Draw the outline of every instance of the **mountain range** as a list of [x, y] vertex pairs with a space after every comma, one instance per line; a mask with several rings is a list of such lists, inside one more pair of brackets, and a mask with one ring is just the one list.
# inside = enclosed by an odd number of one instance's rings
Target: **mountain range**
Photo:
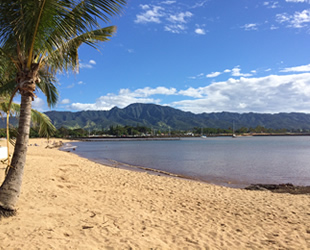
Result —
[[99, 129], [108, 128], [109, 126], [122, 125], [136, 126], [137, 125], [151, 127], [158, 129], [165, 130], [171, 129], [174, 130], [189, 130], [195, 127], [203, 127], [227, 129], [232, 127], [234, 122], [236, 129], [241, 127], [254, 128], [258, 126], [262, 126], [266, 128], [279, 129], [284, 128], [294, 130], [310, 130], [310, 114], [300, 113], [286, 113], [270, 114], [248, 113], [242, 113], [244, 114], [226, 112], [194, 114], [190, 112], [186, 112], [166, 106], [162, 106], [153, 104], [144, 104], [136, 103], [128, 106], [122, 109], [115, 107], [108, 111], [83, 111], [77, 112], [49, 111], [44, 113], [49, 116], [56, 128], [64, 127], [72, 129], [78, 128], [91, 129]]

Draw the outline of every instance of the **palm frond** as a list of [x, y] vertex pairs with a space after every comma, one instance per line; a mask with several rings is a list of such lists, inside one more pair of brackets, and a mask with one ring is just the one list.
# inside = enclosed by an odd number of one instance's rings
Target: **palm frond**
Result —
[[38, 1], [37, 4], [39, 7], [38, 15], [35, 16], [37, 16], [34, 30], [33, 31], [33, 35], [31, 40], [31, 43], [28, 56], [27, 67], [30, 68], [33, 61], [33, 52], [35, 43], [37, 39], [37, 35], [39, 31], [39, 29], [40, 23], [41, 23], [44, 16], [43, 14], [42, 16], [44, 9], [45, 9], [47, 0], [41, 0], [43, 1]]
[[97, 48], [97, 43], [99, 42], [108, 41], [110, 37], [114, 34], [116, 30], [116, 26], [107, 27], [91, 31], [85, 33], [75, 37], [65, 43], [59, 48], [51, 53], [44, 59], [42, 63], [49, 66], [51, 72], [55, 72], [60, 69], [67, 71], [67, 70], [71, 69], [76, 71], [78, 66], [78, 49], [82, 44], [86, 44], [95, 48]]
[[47, 99], [47, 103], [50, 108], [56, 105], [58, 100], [59, 95], [57, 89], [55, 85], [56, 81], [56, 78], [51, 74], [47, 71], [44, 73], [45, 72], [40, 72], [40, 76], [41, 82], [37, 83], [37, 87], [44, 93]]
[[[49, 117], [42, 113], [32, 108], [31, 113], [31, 120], [33, 125], [39, 127], [39, 135], [43, 137], [49, 137], [53, 135], [56, 130]], [[7, 101], [5, 102], [1, 102], [0, 105], [0, 110], [6, 113], [10, 111], [10, 114], [15, 116], [18, 117], [19, 115], [20, 109], [20, 105], [12, 102], [10, 106], [10, 110], [7, 108], [9, 108], [9, 102]], [[12, 127], [10, 130], [10, 134], [16, 137], [17, 130], [16, 132]]]
[[[39, 127], [39, 135], [42, 137], [50, 137], [55, 133], [56, 129], [52, 123], [49, 117], [43, 113], [40, 112], [34, 109], [32, 109], [31, 112], [31, 120], [33, 125]], [[16, 116], [18, 116], [20, 111], [20, 105], [15, 103], [12, 103], [11, 106], [11, 111], [13, 110]]]
[[[12, 80], [4, 81], [2, 86], [0, 86], [0, 96], [11, 96], [13, 93], [16, 87], [16, 80], [14, 79], [10, 79]], [[1, 76], [0, 78], [1, 80]]]
[[33, 123], [38, 125], [39, 127], [39, 135], [43, 137], [50, 137], [55, 133], [56, 129], [48, 116], [36, 110], [32, 109], [31, 114], [32, 121]]
[[16, 74], [16, 68], [18, 64], [13, 58], [10, 54], [11, 52], [12, 54], [12, 48], [6, 48], [10, 46], [6, 46], [4, 47], [0, 47], [0, 87], [4, 86], [6, 83], [7, 82], [15, 78]]
[[10, 115], [18, 116], [20, 111], [20, 105], [15, 103], [11, 103], [10, 108], [9, 105], [9, 100], [5, 98], [3, 102], [0, 102], [0, 111], [4, 111], [2, 112], [7, 113], [9, 112]]

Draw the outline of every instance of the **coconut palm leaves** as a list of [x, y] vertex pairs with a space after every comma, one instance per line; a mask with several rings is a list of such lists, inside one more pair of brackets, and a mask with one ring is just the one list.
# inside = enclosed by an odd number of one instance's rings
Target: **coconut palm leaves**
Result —
[[97, 43], [101, 41], [108, 41], [113, 34], [116, 30], [116, 26], [111, 26], [102, 29], [98, 29], [93, 31], [89, 31], [80, 35], [75, 36], [69, 41], [65, 43], [59, 43], [60, 47], [56, 49], [50, 53], [46, 56], [41, 57], [41, 61], [42, 65], [47, 64], [50, 72], [54, 72], [58, 70], [65, 71], [72, 70], [76, 72], [79, 70], [78, 49], [82, 44], [86, 44], [91, 46], [97, 49]]
[[[34, 127], [38, 127], [39, 128], [38, 132], [41, 137], [49, 137], [53, 135], [56, 130], [49, 117], [42, 113], [32, 108], [31, 113], [31, 120]], [[20, 105], [15, 103], [11, 103], [10, 110], [8, 109], [9, 105], [9, 102], [0, 102], [0, 111], [4, 111], [2, 112], [7, 113], [9, 112], [9, 114], [18, 117], [20, 110]]]
[[75, 69], [78, 64], [78, 57], [77, 50], [82, 43], [96, 47], [97, 42], [107, 40], [115, 31], [115, 27], [101, 28], [98, 21], [100, 19], [105, 22], [109, 21], [109, 16], [120, 13], [120, 7], [126, 2], [122, 0], [114, 1], [92, 0], [78, 1], [64, 0], [60, 1], [50, 0], [30, 0], [8, 1], [3, 0], [0, 4], [0, 14], [5, 14], [5, 18], [1, 18], [0, 23], [0, 44], [6, 45], [1, 47], [5, 50], [5, 55], [15, 62], [16, 66], [21, 69], [35, 67], [38, 63], [40, 68], [47, 66], [48, 69], [61, 70]]

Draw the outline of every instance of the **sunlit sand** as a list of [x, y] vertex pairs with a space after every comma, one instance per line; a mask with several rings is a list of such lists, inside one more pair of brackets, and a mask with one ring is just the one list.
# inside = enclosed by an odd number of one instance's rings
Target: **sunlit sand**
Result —
[[[239, 249], [310, 249], [310, 195], [275, 194], [268, 191], [250, 191], [223, 187], [187, 180], [103, 166], [78, 156], [72, 153], [46, 148], [46, 139], [32, 139], [30, 143], [37, 146], [29, 146], [27, 161], [21, 196], [17, 206], [17, 216], [0, 220], [0, 249], [104, 249], [108, 248], [121, 249]], [[3, 169], [0, 169], [0, 180], [3, 176]]]

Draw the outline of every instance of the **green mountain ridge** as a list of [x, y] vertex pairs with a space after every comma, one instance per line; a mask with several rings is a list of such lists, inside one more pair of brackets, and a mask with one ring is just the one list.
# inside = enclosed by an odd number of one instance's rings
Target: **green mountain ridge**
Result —
[[234, 122], [236, 129], [242, 127], [253, 127], [262, 126], [266, 128], [279, 129], [284, 128], [294, 130], [310, 130], [310, 114], [300, 113], [286, 113], [270, 114], [248, 113], [234, 113], [228, 112], [208, 113], [196, 114], [175, 109], [167, 106], [163, 106], [152, 104], [144, 104], [136, 103], [128, 106], [122, 109], [115, 107], [108, 111], [81, 111], [77, 112], [49, 111], [44, 113], [49, 116], [53, 123], [57, 128], [64, 127], [72, 129], [76, 128], [91, 129], [101, 129], [116, 125], [127, 126], [125, 125], [133, 126], [137, 125], [151, 127], [157, 129], [166, 130], [170, 129], [177, 130], [189, 130], [195, 127], [200, 127], [219, 128], [226, 129], [231, 128]]

